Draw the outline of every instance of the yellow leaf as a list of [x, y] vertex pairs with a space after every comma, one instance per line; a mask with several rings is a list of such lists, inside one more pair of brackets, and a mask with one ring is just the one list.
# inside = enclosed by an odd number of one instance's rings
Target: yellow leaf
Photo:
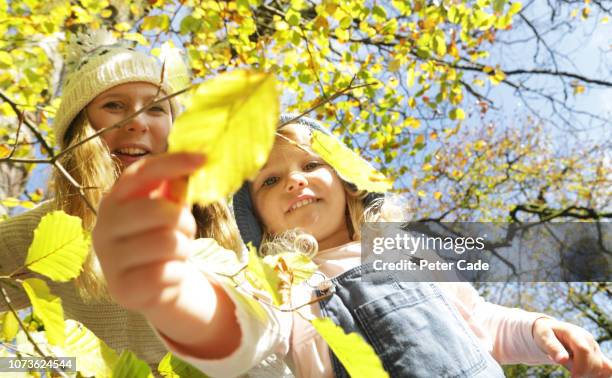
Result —
[[485, 149], [487, 145], [486, 141], [482, 140], [478, 140], [474, 145], [474, 149], [477, 151], [481, 151]]
[[247, 279], [256, 287], [268, 293], [272, 299], [273, 303], [277, 305], [282, 305], [282, 299], [280, 291], [281, 282], [277, 274], [272, 267], [265, 263], [262, 259], [257, 256], [256, 249], [249, 243], [248, 247], [249, 249], [249, 257], [247, 271]]
[[287, 30], [289, 29], [289, 25], [287, 22], [283, 21], [279, 21], [275, 22], [274, 26], [276, 30], [281, 31]]
[[143, 361], [137, 358], [134, 353], [126, 349], [124, 349], [121, 354], [117, 363], [113, 370], [113, 378], [146, 378], [153, 377], [149, 366]]
[[2, 333], [0, 338], [9, 342], [14, 339], [17, 334], [19, 330], [19, 324], [17, 319], [11, 311], [7, 311], [1, 315], [2, 319], [1, 326], [2, 324]]
[[436, 200], [440, 200], [441, 196], [442, 198], [442, 193], [438, 191], [433, 194], [435, 195], [433, 195]]
[[352, 378], [380, 378], [389, 376], [376, 353], [370, 345], [357, 333], [352, 333], [346, 334], [341, 328], [336, 325], [327, 317], [322, 319], [315, 319], [311, 321], [312, 325], [327, 343]]
[[412, 87], [414, 83], [415, 75], [415, 66], [413, 63], [408, 70], [407, 77], [407, 83], [408, 87]]
[[1, 200], [0, 201], [0, 205], [4, 206], [8, 208], [21, 207], [28, 209], [35, 207], [35, 203], [31, 201], [27, 200], [19, 200], [18, 198], [12, 197], [8, 197], [8, 198]]
[[425, 141], [425, 136], [423, 134], [419, 134], [415, 139], [414, 143], [415, 145], [424, 143]]
[[121, 22], [114, 25], [115, 30], [122, 32], [125, 32], [130, 30], [131, 26], [129, 23], [125, 22]]
[[577, 85], [573, 85], [573, 86], [574, 92], [573, 90], [574, 95], [576, 95], [584, 93], [586, 88], [582, 85], [576, 84]]
[[197, 369], [188, 363], [173, 355], [172, 353], [168, 352], [160, 362], [158, 366], [158, 370], [160, 374], [164, 377], [169, 378], [178, 378], [182, 377], [197, 378], [206, 378], [207, 376]]
[[31, 270], [44, 275], [56, 281], [65, 282], [78, 276], [84, 261], [89, 252], [89, 240], [85, 235], [81, 225], [81, 218], [68, 215], [62, 211], [54, 211], [43, 217], [34, 232], [34, 237], [24, 264]]
[[502, 82], [505, 78], [505, 75], [502, 70], [496, 69], [494, 73], [494, 75], [489, 75], [489, 78], [492, 83], [492, 84], [497, 85]]
[[4, 51], [0, 51], [0, 63], [8, 68], [9, 67], [13, 64], [13, 60], [11, 56], [8, 52]]
[[239, 189], [245, 180], [253, 177], [265, 163], [272, 147], [279, 115], [279, 97], [276, 86], [276, 81], [272, 75], [251, 71], [237, 70], [219, 76], [200, 85], [191, 101], [191, 106], [177, 119], [169, 137], [169, 150], [173, 152], [180, 151], [198, 152], [207, 155], [207, 163], [190, 177], [187, 198], [189, 203], [197, 202], [203, 205], [218, 201]]
[[51, 293], [49, 288], [43, 280], [36, 278], [30, 278], [22, 281], [22, 285], [26, 293], [29, 298], [33, 308], [33, 313], [43, 322], [47, 339], [52, 344], [61, 346], [64, 344], [65, 336], [63, 309], [61, 303], [61, 299]]
[[238, 259], [236, 252], [224, 248], [219, 245], [215, 239], [209, 238], [201, 238], [192, 242], [193, 250], [196, 250], [190, 255], [189, 259], [197, 266], [200, 266], [207, 271], [211, 271], [218, 274], [229, 276], [235, 275], [242, 267], [242, 265]]
[[426, 193], [424, 190], [418, 190], [417, 193], [418, 196], [422, 197], [426, 197], [427, 194]]
[[100, 339], [95, 334], [80, 323], [71, 319], [65, 319], [65, 332], [66, 338], [63, 347], [59, 348], [57, 347], [53, 348], [55, 355], [62, 356], [77, 356], [78, 370], [83, 376], [111, 377], [113, 369], [119, 358], [116, 352]]
[[366, 161], [335, 138], [322, 132], [315, 130], [312, 137], [312, 148], [324, 160], [333, 167], [341, 178], [356, 185], [358, 189], [373, 192], [383, 193], [391, 189], [393, 183], [381, 173], [376, 170]]
[[289, 252], [272, 255], [264, 257], [264, 262], [271, 266], [276, 266], [279, 260], [283, 259], [286, 266], [293, 277], [292, 284], [298, 284], [308, 279], [317, 269], [317, 265], [307, 256], [301, 253]]
[[429, 163], [425, 163], [424, 165], [423, 163], [422, 170], [425, 171], [429, 171], [433, 169], [433, 166]]
[[464, 111], [460, 108], [453, 108], [449, 113], [449, 115], [450, 119], [457, 120], [463, 120], [465, 117], [465, 115]]

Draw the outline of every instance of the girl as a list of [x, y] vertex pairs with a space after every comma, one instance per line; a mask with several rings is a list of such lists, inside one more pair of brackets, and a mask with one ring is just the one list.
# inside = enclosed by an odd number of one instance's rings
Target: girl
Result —
[[[100, 130], [120, 122], [136, 111], [147, 106], [157, 99], [174, 92], [167, 79], [162, 81], [162, 67], [155, 58], [119, 44], [108, 34], [102, 32], [91, 36], [81, 35], [68, 46], [67, 73], [63, 86], [61, 104], [53, 124], [56, 140], [61, 150], [71, 149], [59, 160], [69, 174], [86, 189], [85, 194], [90, 204], [96, 207], [100, 199], [124, 169], [148, 155], [156, 155], [166, 150], [166, 138], [179, 108], [174, 98], [156, 104], [131, 119], [120, 128], [105, 133], [76, 148], [71, 147]], [[65, 316], [81, 322], [112, 348], [118, 351], [129, 349], [146, 362], [156, 371], [156, 367], [166, 351], [142, 316], [124, 309], [111, 300], [95, 254], [90, 253], [80, 276], [73, 282], [64, 283], [50, 282], [51, 291], [62, 299]], [[96, 220], [95, 213], [80, 195], [78, 189], [60, 172], [54, 169], [52, 184], [53, 199], [32, 210], [8, 220], [0, 224], [0, 272], [7, 275], [23, 265], [35, 228], [43, 215], [57, 209], [81, 217], [85, 230], [91, 230]], [[194, 209], [200, 227], [196, 230], [195, 224], [192, 232], [201, 236], [214, 237], [228, 249], [240, 250], [238, 234], [228, 221], [231, 217], [225, 204], [217, 204], [205, 209]], [[25, 293], [2, 285], [8, 292], [14, 306], [19, 309], [30, 305]], [[0, 301], [0, 311], [7, 311], [4, 301]]]
[[[163, 183], [194, 171], [197, 165], [183, 155], [167, 155], [145, 160], [127, 170], [101, 204], [99, 221], [94, 232], [94, 243], [111, 290], [125, 306], [142, 312], [157, 330], [168, 348], [209, 375], [227, 377], [241, 375], [268, 356], [286, 358], [298, 377], [347, 376], [344, 369], [312, 327], [302, 317], [327, 315], [346, 330], [359, 332], [373, 345], [391, 376], [503, 376], [499, 362], [549, 363], [551, 359], [571, 367], [573, 375], [608, 377], [612, 371], [611, 362], [604, 357], [590, 334], [578, 327], [535, 314], [485, 303], [470, 285], [417, 283], [398, 286], [398, 282], [366, 282], [360, 279], [370, 271], [360, 266], [359, 223], [373, 198], [357, 193], [337, 176], [333, 168], [309, 150], [311, 128], [321, 129], [313, 120], [301, 120], [282, 129], [267, 163], [254, 180], [243, 187], [234, 199], [235, 213], [244, 241], [258, 243], [264, 237], [263, 251], [286, 250], [287, 236], [274, 236], [299, 227], [317, 240], [318, 248], [314, 259], [319, 265], [319, 273], [334, 279], [312, 289], [306, 284], [291, 295], [295, 305], [307, 303], [313, 293], [317, 295], [334, 290], [331, 298], [301, 309], [301, 316], [279, 312], [244, 295], [211, 272], [199, 272], [187, 260], [190, 245], [178, 246], [169, 235], [180, 234], [182, 240], [190, 237], [192, 228], [189, 220], [166, 210], [172, 203], [158, 193]], [[165, 218], [172, 213], [171, 229], [149, 243], [142, 235], [152, 236], [159, 229], [157, 217]], [[134, 232], [127, 226], [136, 219], [147, 220]], [[141, 280], [166, 283], [158, 286], [138, 285]], [[384, 219], [381, 210], [369, 210], [380, 219]], [[152, 190], [144, 193], [139, 189], [143, 184]], [[119, 216], [111, 215], [122, 208], [127, 209]], [[120, 292], [120, 287], [130, 287], [129, 292]]]

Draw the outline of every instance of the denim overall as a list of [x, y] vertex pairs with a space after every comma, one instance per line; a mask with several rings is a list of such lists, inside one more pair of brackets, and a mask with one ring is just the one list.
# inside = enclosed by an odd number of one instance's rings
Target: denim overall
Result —
[[[374, 271], [371, 265], [361, 265], [327, 281], [327, 287], [320, 285], [316, 292], [317, 296], [333, 293], [329, 298], [320, 301], [322, 316], [330, 318], [346, 332], [357, 332], [367, 340], [380, 358], [386, 371], [393, 377], [505, 377], [501, 368], [488, 352], [482, 349], [455, 308], [451, 306], [434, 283], [424, 282], [400, 282], [390, 274]], [[349, 378], [348, 373], [330, 349], [335, 376], [339, 378]]]

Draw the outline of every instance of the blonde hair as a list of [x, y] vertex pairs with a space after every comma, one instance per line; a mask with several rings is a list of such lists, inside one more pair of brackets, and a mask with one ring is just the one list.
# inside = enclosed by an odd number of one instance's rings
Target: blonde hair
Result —
[[[343, 183], [346, 201], [345, 219], [350, 238], [355, 241], [361, 240], [361, 227], [366, 222], [397, 222], [405, 220], [404, 211], [395, 202], [382, 197], [372, 200], [367, 206], [363, 203], [369, 192], [363, 190], [359, 190], [352, 184], [345, 181], [340, 178]], [[268, 233], [259, 215], [255, 215], [260, 219], [264, 230], [259, 254], [263, 256], [273, 254], [290, 251], [304, 254], [311, 257], [317, 254], [319, 244], [313, 236], [300, 229], [290, 229], [277, 234]], [[291, 132], [280, 129], [276, 132], [291, 139]], [[299, 146], [318, 156], [309, 146]], [[339, 176], [334, 168], [334, 173]]]
[[[65, 169], [84, 189], [84, 195], [93, 206], [97, 207], [104, 193], [110, 189], [120, 174], [120, 169], [118, 163], [112, 159], [109, 149], [101, 138], [95, 138], [73, 149], [61, 157], [59, 161]], [[194, 206], [193, 212], [198, 228], [197, 237], [203, 237], [214, 238], [221, 246], [239, 253], [242, 248], [237, 228], [225, 200], [205, 207]], [[56, 169], [53, 173], [51, 185], [54, 196], [54, 207], [67, 213], [82, 218], [84, 230], [91, 231], [95, 224], [96, 216], [79, 193], [79, 189], [75, 187], [63, 173]], [[90, 250], [85, 262], [81, 273], [75, 280], [76, 289], [85, 301], [112, 301], [97, 258], [94, 252]], [[68, 148], [96, 133], [87, 118], [86, 114], [83, 109], [71, 123], [63, 141], [58, 141]]]

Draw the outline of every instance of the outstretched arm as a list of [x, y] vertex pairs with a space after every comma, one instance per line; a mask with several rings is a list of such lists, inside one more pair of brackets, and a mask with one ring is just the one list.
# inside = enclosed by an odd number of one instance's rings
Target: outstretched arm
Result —
[[120, 305], [143, 314], [157, 330], [184, 352], [192, 356], [205, 359], [218, 359], [228, 356], [238, 348], [241, 338], [241, 330], [235, 315], [235, 305], [220, 285], [200, 272], [187, 262], [189, 245], [195, 234], [196, 226], [189, 209], [167, 189], [179, 186], [182, 180], [204, 163], [204, 157], [196, 154], [170, 154], [157, 156], [140, 161], [127, 168], [100, 204], [98, 218], [93, 234], [94, 247], [100, 261], [111, 295]]

